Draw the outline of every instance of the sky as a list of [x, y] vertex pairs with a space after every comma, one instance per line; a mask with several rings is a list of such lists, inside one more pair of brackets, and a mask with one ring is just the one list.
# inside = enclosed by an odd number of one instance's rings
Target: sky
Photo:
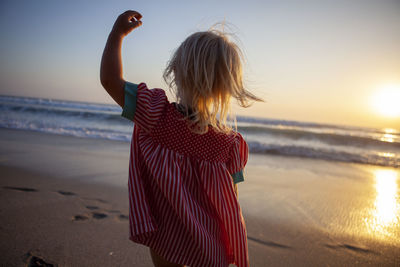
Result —
[[143, 25], [125, 38], [122, 49], [124, 79], [135, 83], [146, 82], [149, 88], [167, 88], [162, 78], [163, 71], [172, 53], [187, 36], [196, 31], [206, 30], [215, 23], [224, 21], [228, 23], [245, 55], [244, 70], [245, 85], [252, 92], [266, 101], [246, 109], [233, 105], [233, 111], [239, 115], [323, 123], [400, 129], [400, 112], [390, 114], [381, 112], [384, 106], [395, 108], [397, 94], [383, 95], [383, 101], [377, 102], [378, 95], [389, 85], [393, 91], [400, 91], [400, 1], [379, 0], [327, 1], [209, 1], [50, 1], [2, 1], [0, 3], [0, 29], [2, 37], [0, 44], [0, 94], [105, 103], [114, 103], [101, 86], [99, 76], [101, 57], [108, 35], [117, 16], [127, 10], [138, 10], [143, 16]]

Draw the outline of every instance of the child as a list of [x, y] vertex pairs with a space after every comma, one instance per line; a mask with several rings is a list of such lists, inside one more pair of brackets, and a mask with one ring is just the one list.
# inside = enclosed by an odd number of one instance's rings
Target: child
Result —
[[130, 210], [129, 214], [130, 240], [148, 246], [155, 266], [181, 266], [188, 265], [192, 267], [217, 266], [228, 266], [231, 262], [239, 267], [249, 266], [245, 225], [235, 191], [237, 182], [243, 181], [243, 169], [247, 161], [248, 147], [242, 136], [229, 128], [225, 123], [231, 97], [235, 97], [242, 106], [246, 106], [249, 100], [260, 100], [243, 88], [241, 64], [238, 47], [229, 41], [222, 33], [214, 31], [198, 32], [188, 37], [175, 52], [164, 73], [164, 78], [175, 91], [179, 103], [170, 103], [162, 89], [148, 89], [145, 83], [136, 84], [125, 81], [122, 76], [121, 47], [123, 38], [134, 29], [142, 25], [140, 13], [133, 11], [127, 11], [118, 17], [108, 38], [101, 62], [101, 83], [110, 95], [123, 109], [122, 116], [132, 120], [135, 125], [132, 138], [129, 168], [129, 192]]

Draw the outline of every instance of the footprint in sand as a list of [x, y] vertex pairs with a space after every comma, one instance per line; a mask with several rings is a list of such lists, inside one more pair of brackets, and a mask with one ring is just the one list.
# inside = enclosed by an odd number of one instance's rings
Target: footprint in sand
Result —
[[108, 215], [104, 213], [97, 212], [93, 212], [89, 215], [83, 215], [79, 214], [74, 216], [72, 219], [72, 221], [85, 221], [91, 218], [98, 220], [104, 219], [108, 217]]
[[348, 244], [341, 244], [335, 245], [325, 244], [325, 246], [331, 249], [345, 249], [356, 252], [363, 253], [367, 253], [378, 254], [377, 252], [364, 248], [363, 248]]
[[118, 216], [118, 220], [119, 219], [124, 221], [129, 219], [129, 217], [127, 215], [121, 214]]
[[[122, 214], [121, 210], [113, 209], [108, 209], [104, 210], [104, 208], [102, 204], [108, 203], [107, 201], [99, 198], [91, 198], [83, 197], [82, 199], [98, 202], [99, 206], [87, 203], [84, 207], [92, 212], [88, 213], [75, 215], [72, 219], [72, 221], [85, 221], [91, 219], [102, 220], [107, 218], [111, 215], [108, 214], [115, 214], [114, 218], [118, 220], [119, 221], [124, 221], [122, 222], [129, 220], [129, 219], [128, 215]], [[60, 191], [56, 191], [59, 193], [64, 195], [72, 195], [70, 194], [76, 195], [75, 193], [62, 191], [62, 193]]]
[[31, 252], [29, 252], [24, 255], [25, 261], [26, 262], [28, 267], [54, 267], [58, 265], [56, 264], [55, 264], [47, 262], [42, 258], [38, 256], [33, 255]]
[[[100, 220], [104, 219], [110, 216], [105, 213], [99, 212], [91, 212], [93, 213], [82, 215], [75, 215], [72, 219], [72, 221], [85, 221], [91, 218], [93, 219]], [[120, 221], [125, 221], [129, 220], [129, 219], [128, 215], [122, 214], [120, 214], [115, 218]]]
[[92, 216], [94, 219], [103, 219], [107, 217], [108, 217], [108, 215], [104, 213], [94, 212], [93, 211]]
[[125, 221], [129, 219], [128, 215], [122, 214], [123, 213], [119, 210], [108, 210], [109, 213], [118, 214], [116, 218], [120, 221]]
[[259, 244], [266, 246], [278, 248], [283, 249], [292, 249], [292, 247], [282, 244], [271, 241], [260, 240], [260, 239], [249, 236], [247, 236], [248, 240], [250, 240]]
[[71, 219], [74, 221], [84, 221], [89, 219], [89, 217], [85, 215], [76, 215]]
[[3, 187], [4, 189], [13, 190], [25, 192], [36, 192], [39, 190], [32, 188], [20, 187], [4, 186]]
[[57, 192], [62, 195], [67, 196], [75, 196], [76, 194], [72, 192], [60, 190], [57, 191]]

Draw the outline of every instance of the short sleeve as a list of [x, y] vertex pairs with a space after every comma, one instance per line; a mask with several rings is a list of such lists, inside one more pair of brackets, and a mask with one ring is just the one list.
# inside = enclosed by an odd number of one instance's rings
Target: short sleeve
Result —
[[121, 116], [122, 116], [134, 122], [138, 126], [142, 129], [149, 131], [156, 125], [162, 114], [168, 101], [164, 90], [160, 89], [153, 89], [149, 90], [145, 83], [136, 84], [125, 81], [124, 90], [125, 97], [123, 110]]
[[248, 159], [248, 146], [246, 142], [242, 136], [238, 133], [237, 134], [234, 145], [233, 145], [231, 153], [231, 157], [227, 163], [227, 168], [231, 175], [235, 184], [244, 181], [244, 178], [243, 171]]

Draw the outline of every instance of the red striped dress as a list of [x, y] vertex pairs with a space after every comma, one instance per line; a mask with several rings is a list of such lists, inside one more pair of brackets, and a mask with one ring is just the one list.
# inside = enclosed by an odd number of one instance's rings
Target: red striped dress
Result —
[[240, 134], [232, 135], [215, 132], [211, 126], [207, 133], [202, 135], [191, 132], [184, 117], [168, 100], [163, 89], [148, 89], [144, 83], [137, 85], [125, 82], [125, 103], [122, 115], [134, 121], [129, 167], [129, 192], [130, 210], [129, 214], [130, 240], [152, 248], [159, 255], [170, 262], [195, 267], [225, 267], [232, 263], [240, 267], [249, 266], [246, 229], [240, 206], [235, 195], [233, 177], [240, 179], [248, 156], [248, 146]]

